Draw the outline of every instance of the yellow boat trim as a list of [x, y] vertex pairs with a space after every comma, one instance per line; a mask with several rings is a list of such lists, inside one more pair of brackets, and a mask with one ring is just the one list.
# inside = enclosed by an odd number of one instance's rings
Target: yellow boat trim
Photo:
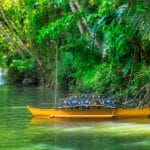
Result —
[[111, 118], [115, 117], [115, 115], [50, 115], [50, 118]]

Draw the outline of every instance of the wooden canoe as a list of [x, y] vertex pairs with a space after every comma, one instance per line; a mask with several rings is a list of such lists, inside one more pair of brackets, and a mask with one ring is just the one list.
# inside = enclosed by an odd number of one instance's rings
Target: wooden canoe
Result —
[[115, 108], [109, 109], [111, 108], [93, 109], [61, 109], [57, 108], [53, 109], [43, 109], [35, 108], [28, 106], [27, 107], [27, 108], [34, 117], [43, 118], [102, 118], [100, 119], [109, 118], [115, 118], [113, 117], [122, 118], [128, 118], [135, 117], [133, 118], [142, 117], [149, 117], [150, 115], [150, 107], [140, 108], [142, 109], [135, 108], [125, 109], [121, 108], [113, 109]]
[[118, 118], [137, 118], [141, 117], [145, 118], [146, 117], [150, 117], [150, 107], [146, 107], [142, 108], [119, 108], [115, 110], [115, 114], [117, 117]]
[[104, 118], [102, 119], [107, 118], [111, 118], [115, 117], [114, 113], [114, 109], [96, 109], [98, 110], [89, 109], [85, 110], [81, 109], [56, 109], [58, 108], [54, 109], [45, 109], [33, 108], [29, 106], [27, 106], [27, 108], [34, 117], [43, 118]]

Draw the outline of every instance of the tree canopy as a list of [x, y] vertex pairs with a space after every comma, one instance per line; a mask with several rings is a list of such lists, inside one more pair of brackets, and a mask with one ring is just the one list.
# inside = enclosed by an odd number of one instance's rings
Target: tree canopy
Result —
[[10, 83], [20, 83], [24, 85], [45, 85], [48, 87], [53, 88], [55, 84], [55, 78], [56, 52], [58, 49], [58, 77], [60, 86], [71, 91], [90, 92], [97, 92], [108, 96], [115, 97], [118, 101], [128, 103], [132, 99], [132, 104], [140, 106], [147, 103], [150, 92], [150, 19], [150, 2], [141, 0], [67, 0], [1, 0], [0, 7], [0, 37], [1, 41], [0, 48], [0, 66], [8, 68], [10, 79]]

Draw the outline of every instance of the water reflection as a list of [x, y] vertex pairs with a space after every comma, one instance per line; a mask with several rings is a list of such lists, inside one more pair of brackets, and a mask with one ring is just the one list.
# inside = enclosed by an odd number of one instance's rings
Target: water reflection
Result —
[[[33, 118], [30, 123], [31, 125], [29, 131], [30, 132], [35, 132], [32, 136], [33, 141], [35, 138], [37, 143], [41, 143], [41, 147], [42, 146], [43, 140], [39, 140], [47, 137], [48, 140], [47, 147], [52, 146], [59, 149], [71, 149], [75, 150], [102, 149], [143, 149], [148, 149], [150, 145], [150, 139], [149, 137], [150, 133], [150, 129], [149, 125], [150, 121], [149, 119], [139, 120], [141, 121], [137, 123], [138, 119], [134, 120], [107, 120], [103, 121], [103, 120], [91, 120], [61, 119], [43, 119]], [[147, 122], [147, 124], [144, 123]]]
[[104, 125], [106, 122], [107, 126], [108, 126], [108, 125], [116, 127], [131, 126], [131, 125], [135, 127], [137, 125], [142, 125], [144, 128], [144, 126], [148, 126], [149, 128], [150, 120], [149, 118], [145, 118], [141, 119], [142, 118], [125, 119], [89, 119], [91, 120], [87, 119], [82, 119], [68, 118], [70, 119], [64, 118], [50, 118], [52, 119], [44, 118], [32, 118], [30, 122], [31, 125], [45, 125], [43, 126], [48, 125], [56, 125], [60, 126], [65, 125], [74, 125], [78, 126], [80, 125], [84, 126], [88, 125], [92, 125], [97, 126], [95, 125], [100, 124]]
[[0, 70], [0, 85], [1, 85], [5, 84], [5, 80], [7, 73], [7, 71], [2, 69], [1, 67]]
[[[0, 89], [0, 103], [1, 101], [0, 110], [0, 149], [5, 150], [127, 150], [131, 149], [142, 150], [149, 150], [150, 144], [150, 119], [125, 119], [121, 120], [117, 119], [113, 120], [105, 120], [91, 119], [93, 120], [85, 119], [60, 119], [56, 118], [48, 119], [43, 119], [33, 118], [26, 108], [25, 105], [29, 104], [33, 106], [41, 107], [42, 103], [52, 103], [54, 97], [52, 91], [46, 89], [24, 88], [17, 88], [13, 87], [1, 86]], [[53, 107], [47, 105], [43, 107]]]

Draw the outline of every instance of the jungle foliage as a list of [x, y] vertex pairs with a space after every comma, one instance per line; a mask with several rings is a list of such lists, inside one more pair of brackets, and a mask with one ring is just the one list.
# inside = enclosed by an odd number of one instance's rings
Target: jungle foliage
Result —
[[[58, 77], [60, 86], [74, 92], [94, 92], [102, 94], [104, 96], [108, 96], [116, 98], [120, 104], [120, 102], [132, 107], [133, 106], [141, 106], [149, 103], [150, 93], [150, 19], [150, 2], [146, 0], [81, 0], [3, 0], [0, 4], [0, 37], [1, 41], [0, 48], [0, 66], [8, 68], [11, 83], [20, 83], [24, 85], [45, 85], [48, 87], [53, 88], [55, 84], [56, 68], [56, 60], [58, 60]], [[58, 58], [56, 58], [56, 51], [58, 51]]]

